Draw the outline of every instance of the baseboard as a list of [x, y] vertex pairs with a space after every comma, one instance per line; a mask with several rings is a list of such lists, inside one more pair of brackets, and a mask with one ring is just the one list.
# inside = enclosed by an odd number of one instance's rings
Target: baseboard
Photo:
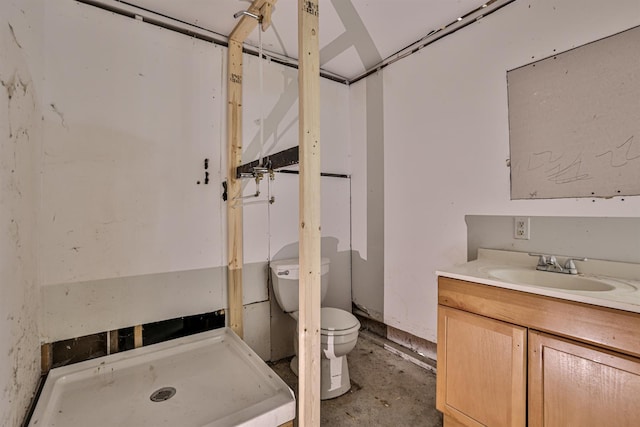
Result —
[[378, 336], [383, 338], [387, 338], [387, 326], [383, 323], [366, 316], [366, 315], [356, 310], [352, 313], [357, 317], [360, 322], [361, 326], [361, 330], [365, 330], [370, 332]]
[[375, 342], [382, 347], [391, 352], [429, 371], [436, 372], [436, 344], [410, 334], [354, 312], [354, 313], [361, 323], [360, 335]]
[[427, 340], [396, 328], [389, 326], [387, 328], [387, 338], [393, 342], [409, 349], [417, 353], [421, 356], [435, 361], [437, 358], [437, 344]]

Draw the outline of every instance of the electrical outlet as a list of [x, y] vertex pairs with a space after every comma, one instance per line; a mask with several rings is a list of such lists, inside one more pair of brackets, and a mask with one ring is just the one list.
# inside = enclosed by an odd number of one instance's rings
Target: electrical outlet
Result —
[[530, 240], [530, 217], [515, 217], [514, 226], [514, 238], [519, 239]]

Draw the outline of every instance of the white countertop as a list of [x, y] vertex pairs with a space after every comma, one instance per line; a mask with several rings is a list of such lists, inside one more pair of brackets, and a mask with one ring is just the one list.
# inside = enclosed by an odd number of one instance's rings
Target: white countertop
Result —
[[[614, 289], [604, 291], [590, 291], [561, 289], [548, 286], [538, 286], [522, 282], [518, 283], [508, 282], [496, 277], [492, 272], [506, 269], [521, 272], [531, 272], [536, 270], [537, 257], [530, 256], [526, 253], [488, 249], [479, 249], [477, 260], [449, 267], [435, 272], [440, 276], [541, 295], [567, 300], [585, 303], [633, 312], [640, 313], [640, 264], [636, 264], [598, 260], [589, 260], [585, 262], [575, 261], [579, 273], [577, 277], [592, 279], [605, 283]], [[548, 275], [549, 283], [553, 283], [553, 277], [569, 275], [552, 272], [538, 272], [539, 274]], [[558, 254], [558, 261], [562, 264], [566, 258]]]

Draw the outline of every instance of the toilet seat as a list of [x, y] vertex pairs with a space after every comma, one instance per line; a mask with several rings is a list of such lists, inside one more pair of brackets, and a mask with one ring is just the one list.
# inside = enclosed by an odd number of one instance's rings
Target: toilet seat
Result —
[[331, 335], [338, 336], [351, 334], [359, 330], [360, 326], [360, 323], [354, 315], [344, 310], [330, 307], [321, 308], [321, 335]]
[[[349, 335], [352, 334], [360, 329], [360, 322], [353, 314], [341, 309], [330, 307], [323, 307], [321, 310], [321, 334], [326, 336], [330, 335], [337, 336]], [[289, 314], [297, 321], [299, 320], [299, 312], [297, 311]]]

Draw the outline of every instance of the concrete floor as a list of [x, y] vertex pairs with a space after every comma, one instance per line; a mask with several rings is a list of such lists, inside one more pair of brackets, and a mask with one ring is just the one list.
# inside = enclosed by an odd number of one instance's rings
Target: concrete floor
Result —
[[[416, 365], [383, 348], [384, 340], [366, 331], [361, 331], [356, 347], [348, 356], [349, 367], [352, 387], [346, 394], [337, 398], [321, 402], [321, 426], [411, 426], [442, 427], [442, 416], [435, 408], [435, 396], [436, 378], [434, 373]], [[272, 369], [297, 393], [297, 378], [289, 368], [289, 358], [272, 364]]]

